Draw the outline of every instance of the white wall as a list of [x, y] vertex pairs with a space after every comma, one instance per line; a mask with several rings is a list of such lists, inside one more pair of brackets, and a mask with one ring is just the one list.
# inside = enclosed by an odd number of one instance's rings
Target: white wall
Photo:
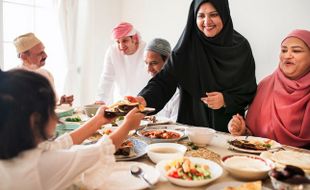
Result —
[[[230, 7], [235, 29], [246, 37], [250, 42], [254, 55], [256, 63], [256, 74], [258, 82], [264, 77], [272, 72], [277, 66], [280, 43], [287, 33], [296, 28], [301, 28], [310, 30], [310, 14], [309, 10], [310, 4], [310, 0], [229, 0]], [[182, 32], [186, 23], [190, 2], [190, 0], [123, 0], [122, 19], [133, 23], [140, 32], [146, 41], [158, 36], [166, 38], [174, 46]]]

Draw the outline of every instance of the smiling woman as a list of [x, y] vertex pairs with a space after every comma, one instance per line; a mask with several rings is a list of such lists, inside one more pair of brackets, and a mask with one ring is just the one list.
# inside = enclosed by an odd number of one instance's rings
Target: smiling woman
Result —
[[247, 126], [255, 136], [266, 137], [287, 145], [301, 147], [310, 147], [310, 130], [308, 130], [310, 119], [310, 93], [309, 95], [310, 87], [310, 31], [306, 30], [294, 30], [284, 38], [281, 44], [280, 62], [277, 70], [260, 82], [257, 92], [252, 104], [250, 105], [246, 119], [246, 123], [240, 116], [234, 116], [228, 127], [231, 133], [235, 135], [241, 135], [244, 130], [245, 126]]

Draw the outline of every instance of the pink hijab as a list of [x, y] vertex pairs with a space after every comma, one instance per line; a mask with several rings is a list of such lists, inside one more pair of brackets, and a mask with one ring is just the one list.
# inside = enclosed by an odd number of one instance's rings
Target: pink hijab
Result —
[[[310, 73], [297, 80], [287, 79], [279, 67], [273, 74], [262, 80], [258, 86], [257, 93], [248, 111], [246, 119], [247, 126], [248, 126], [255, 136], [267, 137], [268, 138], [273, 139], [283, 144], [299, 147], [310, 146]], [[293, 30], [285, 39], [289, 37], [296, 37], [304, 41], [306, 45], [310, 48], [310, 31], [302, 30]]]

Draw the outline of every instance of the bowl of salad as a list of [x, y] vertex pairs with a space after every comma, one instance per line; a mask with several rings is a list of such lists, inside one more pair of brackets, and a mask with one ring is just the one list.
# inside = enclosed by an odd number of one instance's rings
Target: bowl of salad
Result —
[[184, 157], [173, 160], [164, 160], [160, 162], [155, 167], [160, 171], [161, 175], [168, 179], [172, 183], [181, 186], [188, 187], [192, 187], [201, 186], [209, 183], [215, 180], [221, 176], [223, 172], [223, 170], [221, 166], [213, 161], [195, 157]]

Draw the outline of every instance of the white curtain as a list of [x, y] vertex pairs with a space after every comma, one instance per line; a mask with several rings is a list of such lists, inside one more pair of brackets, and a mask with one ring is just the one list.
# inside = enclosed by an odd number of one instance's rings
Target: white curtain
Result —
[[57, 0], [57, 8], [62, 39], [64, 44], [64, 48], [66, 60], [67, 71], [64, 84], [64, 90], [65, 94], [74, 94], [75, 99], [74, 104], [76, 105], [80, 104], [79, 84], [80, 78], [79, 68], [78, 61], [76, 44], [78, 31], [77, 32], [78, 24], [78, 7], [79, 1], [75, 0]]
[[64, 90], [65, 94], [75, 94], [74, 106], [82, 106], [82, 105], [94, 103], [97, 91], [97, 87], [103, 66], [103, 60], [106, 49], [112, 42], [110, 37], [112, 28], [114, 26], [120, 21], [120, 12], [119, 8], [122, 1], [106, 0], [93, 0], [89, 1], [83, 0], [56, 0], [61, 31], [63, 39], [66, 57], [66, 65], [68, 69], [66, 77]]

